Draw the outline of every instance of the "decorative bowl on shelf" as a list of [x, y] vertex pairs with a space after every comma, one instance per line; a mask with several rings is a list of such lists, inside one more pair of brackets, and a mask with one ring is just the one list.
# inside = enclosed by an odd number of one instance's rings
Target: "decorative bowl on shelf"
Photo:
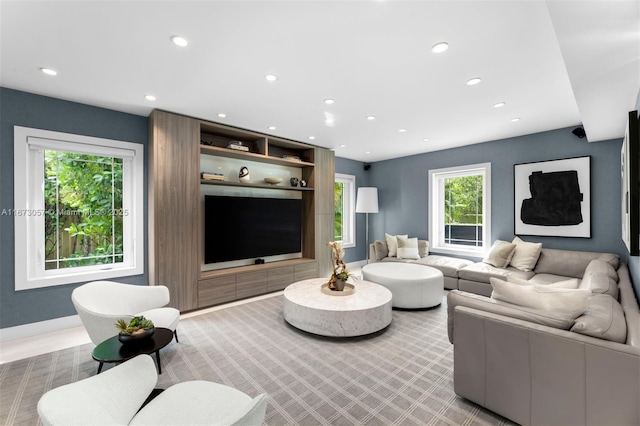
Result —
[[153, 335], [155, 331], [155, 328], [149, 328], [151, 329], [146, 329], [142, 331], [131, 334], [126, 334], [118, 333], [118, 339], [121, 343], [125, 344], [130, 343], [135, 343], [143, 341]]
[[273, 185], [281, 183], [283, 179], [278, 177], [267, 177], [263, 179], [267, 184], [271, 184]]

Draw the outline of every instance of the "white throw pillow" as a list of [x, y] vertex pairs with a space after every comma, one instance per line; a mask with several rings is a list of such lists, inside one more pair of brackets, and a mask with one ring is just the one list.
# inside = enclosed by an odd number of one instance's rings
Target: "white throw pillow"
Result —
[[499, 268], [504, 268], [508, 266], [512, 256], [515, 249], [515, 244], [500, 240], [496, 240], [491, 247], [489, 252], [483, 260], [483, 262]]
[[[385, 234], [385, 238], [387, 242], [388, 250], [388, 256], [391, 257], [396, 257], [397, 255], [397, 240], [396, 235], [390, 235], [386, 233]], [[404, 235], [397, 235], [399, 236], [407, 238], [409, 236], [406, 234]]]
[[418, 246], [418, 238], [410, 238], [402, 236], [396, 236], [397, 244], [397, 255], [398, 259], [409, 259], [416, 260], [420, 259], [420, 256]]
[[530, 308], [549, 311], [569, 314], [574, 318], [576, 318], [584, 313], [588, 307], [588, 299], [591, 294], [590, 290], [578, 289], [551, 288], [547, 285], [522, 285], [510, 283], [493, 277], [489, 279], [493, 289], [491, 297], [494, 299], [513, 304]]
[[530, 286], [537, 285], [542, 285], [547, 286], [550, 288], [554, 288], [577, 289], [580, 282], [577, 278], [573, 278], [548, 284], [539, 283], [532, 281], [522, 279], [511, 275], [507, 275], [506, 280], [508, 282], [520, 285], [526, 285]]
[[516, 245], [510, 264], [512, 266], [517, 269], [527, 272], [532, 271], [538, 261], [541, 251], [542, 243], [535, 243], [525, 242], [516, 236], [513, 240], [512, 243]]

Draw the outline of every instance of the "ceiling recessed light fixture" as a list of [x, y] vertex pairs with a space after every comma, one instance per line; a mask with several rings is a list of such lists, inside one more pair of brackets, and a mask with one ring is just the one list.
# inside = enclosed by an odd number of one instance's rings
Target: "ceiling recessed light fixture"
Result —
[[276, 126], [269, 126], [268, 129], [271, 130], [276, 130]]
[[509, 121], [513, 122], [517, 122], [520, 121], [520, 118], [519, 118], [515, 117], [517, 118], [513, 118]]
[[402, 128], [398, 130], [398, 132], [403, 133], [407, 131], [406, 129]]
[[334, 103], [335, 101], [335, 100], [331, 98], [328, 98], [324, 100], [324, 103], [330, 105]]
[[311, 140], [315, 140], [315, 136], [309, 136], [308, 139]]
[[422, 138], [423, 142], [427, 142], [431, 139], [427, 138], [423, 138], [423, 140]]
[[500, 108], [506, 105], [506, 102], [499, 102], [495, 104], [494, 103], [494, 108]]
[[344, 148], [347, 146], [344, 144], [339, 145], [340, 148]]
[[45, 74], [52, 76], [57, 76], [58, 74], [59, 73], [55, 70], [50, 68], [42, 67], [39, 70]]
[[441, 53], [446, 51], [449, 47], [448, 43], [444, 42], [440, 42], [434, 45], [433, 45], [431, 49], [433, 53]]
[[371, 154], [371, 152], [370, 151], [366, 151], [365, 154]]
[[156, 101], [157, 98], [153, 95], [149, 94], [144, 96], [147, 101]]
[[216, 115], [220, 118], [225, 118], [226, 116], [226, 114], [224, 113], [219, 113]]
[[479, 84], [481, 82], [481, 78], [477, 77], [474, 77], [466, 82], [467, 85], [471, 86]]
[[365, 118], [370, 121], [375, 120], [376, 117], [372, 115], [368, 116]]
[[176, 35], [175, 35], [171, 37], [171, 41], [176, 45], [180, 47], [185, 47], [188, 45], [188, 41], [184, 38], [180, 36]]
[[278, 78], [277, 76], [272, 74], [269, 74], [265, 76], [265, 78], [266, 80], [272, 82], [276, 81]]

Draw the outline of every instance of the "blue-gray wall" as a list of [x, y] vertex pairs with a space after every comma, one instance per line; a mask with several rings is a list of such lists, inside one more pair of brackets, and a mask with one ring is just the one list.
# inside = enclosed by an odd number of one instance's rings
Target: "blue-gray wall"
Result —
[[[14, 208], [13, 193], [14, 178], [13, 153], [14, 135], [13, 126], [19, 126], [133, 142], [147, 145], [147, 118], [4, 88], [0, 88], [0, 211]], [[70, 293], [78, 284], [19, 291], [14, 291], [14, 222], [12, 216], [0, 215], [0, 328], [8, 327], [72, 315], [76, 313], [71, 302]], [[143, 275], [130, 277], [118, 281], [136, 284], [147, 284], [147, 272]], [[144, 212], [137, 212], [146, 216], [146, 172], [145, 174], [145, 203]], [[145, 272], [147, 262], [145, 257]]]
[[[356, 188], [369, 186], [369, 178], [372, 173], [372, 169], [365, 171], [363, 162], [336, 157], [335, 162], [335, 172], [345, 174], [356, 176]], [[360, 261], [366, 258], [366, 230], [365, 214], [361, 213], [356, 213], [356, 247], [345, 249], [345, 255], [344, 259], [346, 263]], [[370, 225], [374, 214], [369, 215]]]

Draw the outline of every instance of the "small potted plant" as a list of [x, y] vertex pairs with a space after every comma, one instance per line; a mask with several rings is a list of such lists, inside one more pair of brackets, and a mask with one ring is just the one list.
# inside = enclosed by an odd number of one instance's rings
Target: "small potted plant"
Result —
[[115, 325], [119, 332], [118, 338], [120, 342], [127, 343], [144, 339], [150, 337], [155, 332], [154, 324], [151, 320], [147, 319], [143, 316], [135, 316], [128, 323], [122, 319], [118, 320]]
[[341, 243], [337, 242], [330, 242], [328, 244], [332, 249], [335, 266], [328, 284], [329, 289], [336, 291], [343, 291], [347, 280], [351, 275], [348, 271], [345, 263], [342, 259], [345, 253]]

